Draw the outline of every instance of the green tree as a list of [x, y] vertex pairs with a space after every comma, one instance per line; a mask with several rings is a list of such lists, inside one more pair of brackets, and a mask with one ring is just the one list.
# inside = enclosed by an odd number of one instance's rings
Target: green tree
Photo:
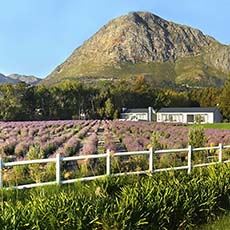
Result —
[[34, 109], [34, 93], [33, 88], [32, 88], [24, 83], [19, 83], [15, 85], [8, 84], [0, 86], [0, 118], [3, 120], [26, 120], [33, 119]]
[[110, 98], [108, 98], [105, 102], [105, 111], [104, 109], [105, 117], [108, 119], [113, 119], [115, 111], [115, 109], [113, 104]]
[[47, 87], [43, 85], [38, 85], [40, 86], [37, 86], [35, 91], [36, 95], [36, 119], [46, 120], [53, 119], [52, 115], [54, 111], [56, 106], [55, 105], [53, 97], [51, 90]]
[[230, 120], [230, 77], [226, 82], [224, 86], [224, 88], [220, 97], [220, 108], [224, 116], [229, 120]]

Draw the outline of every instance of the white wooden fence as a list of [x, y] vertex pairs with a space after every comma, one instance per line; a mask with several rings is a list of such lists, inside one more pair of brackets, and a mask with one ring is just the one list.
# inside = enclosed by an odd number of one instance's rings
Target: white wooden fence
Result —
[[[92, 180], [107, 176], [117, 176], [135, 174], [140, 174], [153, 173], [172, 170], [187, 170], [188, 174], [190, 174], [192, 169], [193, 168], [206, 166], [221, 163], [226, 163], [230, 162], [230, 159], [223, 161], [223, 149], [230, 149], [230, 145], [223, 146], [221, 143], [217, 146], [209, 147], [193, 148], [189, 144], [188, 148], [178, 149], [156, 150], [155, 152], [152, 147], [147, 151], [128, 152], [124, 152], [112, 153], [109, 150], [104, 154], [87, 155], [67, 157], [62, 157], [58, 153], [55, 158], [42, 159], [30, 160], [11, 162], [4, 162], [0, 157], [0, 188], [3, 188], [3, 170], [4, 168], [23, 165], [34, 164], [41, 164], [48, 163], [52, 162], [56, 164], [56, 181], [37, 183], [21, 185], [16, 186], [12, 187], [4, 187], [5, 189], [11, 188], [20, 189], [36, 187], [48, 185], [58, 184], [59, 185], [64, 184], [73, 183], [77, 181], [83, 181]], [[61, 179], [62, 162], [74, 161], [92, 159], [98, 159], [100, 158], [106, 158], [106, 174], [95, 176], [85, 177], [73, 179], [63, 180]], [[111, 171], [111, 156], [133, 156], [135, 155], [145, 155], [149, 156], [149, 169], [142, 171], [123, 172], [112, 174]], [[187, 152], [187, 165], [183, 166], [174, 167], [168, 168], [154, 168], [154, 154], [158, 155], [162, 154], [171, 153], [180, 153], [182, 152]], [[192, 154], [197, 151], [209, 151], [213, 150], [218, 151], [218, 161], [206, 163], [192, 165]]]

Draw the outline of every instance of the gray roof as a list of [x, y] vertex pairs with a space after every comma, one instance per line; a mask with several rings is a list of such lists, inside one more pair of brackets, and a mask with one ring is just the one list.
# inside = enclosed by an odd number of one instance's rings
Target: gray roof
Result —
[[148, 108], [137, 108], [135, 109], [127, 109], [121, 112], [124, 113], [148, 113]]
[[158, 112], [164, 113], [165, 112], [173, 112], [171, 113], [176, 112], [216, 112], [214, 111], [219, 110], [215, 107], [205, 107], [207, 108], [201, 107], [189, 107], [185, 108], [187, 107], [175, 108], [177, 107], [173, 108], [172, 107], [170, 108], [161, 108]]

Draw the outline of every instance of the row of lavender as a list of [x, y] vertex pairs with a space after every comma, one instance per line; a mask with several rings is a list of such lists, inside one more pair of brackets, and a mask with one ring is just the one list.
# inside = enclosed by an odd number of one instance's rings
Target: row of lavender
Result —
[[[188, 139], [189, 127], [185, 125], [177, 124], [154, 123], [125, 121], [115, 121], [113, 122], [105, 122], [104, 124], [106, 132], [106, 136], [105, 141], [106, 147], [113, 151], [117, 151], [117, 146], [112, 137], [115, 136], [122, 142], [125, 147], [127, 151], [139, 151], [149, 148], [151, 144], [151, 140], [153, 132], [157, 132], [159, 136], [159, 141], [162, 149], [175, 148], [184, 148], [188, 146]], [[229, 144], [230, 142], [230, 130], [206, 129], [205, 132], [207, 146], [212, 146], [220, 144], [218, 143]]]
[[31, 146], [38, 146], [44, 154], [43, 158], [44, 157], [55, 157], [56, 154], [59, 153], [64, 156], [69, 156], [79, 154], [79, 152], [85, 153], [82, 149], [87, 148], [88, 143], [87, 139], [89, 139], [91, 135], [89, 135], [91, 128], [95, 134], [99, 121], [45, 121], [43, 122], [5, 122], [0, 123], [0, 150], [1, 156], [7, 159], [15, 159], [19, 160], [21, 159], [25, 159], [28, 151]]
[[[178, 125], [142, 122], [104, 121], [93, 120], [95, 121], [57, 121], [35, 122], [12, 122], [0, 123], [0, 153], [4, 161], [9, 161], [44, 158], [54, 158], [58, 152], [62, 156], [89, 155], [94, 154], [103, 153], [108, 149], [113, 152], [132, 151], [139, 151], [148, 149], [154, 144], [153, 137], [157, 132], [159, 146], [154, 148], [168, 149], [177, 148], [183, 148], [188, 146], [188, 137], [189, 127], [182, 125]], [[4, 169], [3, 176], [3, 181], [9, 185], [22, 184], [34, 182], [51, 181], [55, 179], [55, 163], [49, 163], [41, 166], [35, 165], [11, 167]], [[101, 160], [85, 160], [63, 164], [62, 178], [69, 179], [84, 176], [100, 175], [105, 173], [105, 159]], [[139, 169], [142, 171], [147, 169], [148, 163], [146, 156], [134, 157], [115, 157], [111, 162], [111, 169], [113, 173], [134, 171]], [[165, 168], [173, 166], [181, 166], [186, 160], [187, 154], [163, 154], [157, 157], [154, 162], [157, 168]], [[219, 143], [230, 144], [230, 130], [214, 130], [208, 129], [205, 131], [207, 142], [207, 146], [216, 145]], [[202, 162], [208, 160], [207, 156], [210, 157], [210, 153], [202, 153]]]
[[[188, 137], [189, 127], [182, 125], [178, 125], [158, 123], [111, 121], [43, 121], [41, 122], [0, 122], [0, 152], [1, 156], [19, 160], [25, 158], [30, 146], [39, 145], [41, 149], [44, 153], [44, 157], [54, 157], [58, 153], [64, 156], [69, 156], [82, 154], [86, 155], [98, 153], [98, 143], [100, 137], [104, 145], [103, 151], [109, 149], [114, 152], [119, 151], [136, 151], [150, 148], [152, 134], [156, 131], [159, 135], [159, 138], [162, 148], [185, 148], [188, 144]], [[214, 145], [218, 145], [218, 143], [229, 144], [230, 142], [230, 131], [228, 130], [207, 129], [205, 132], [207, 140], [207, 146]], [[102, 137], [97, 134], [102, 131]]]

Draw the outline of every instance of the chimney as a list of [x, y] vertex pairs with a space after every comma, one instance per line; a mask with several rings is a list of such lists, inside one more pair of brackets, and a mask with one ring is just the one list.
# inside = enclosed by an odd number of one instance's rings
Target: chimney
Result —
[[152, 121], [152, 107], [148, 107], [148, 121]]

